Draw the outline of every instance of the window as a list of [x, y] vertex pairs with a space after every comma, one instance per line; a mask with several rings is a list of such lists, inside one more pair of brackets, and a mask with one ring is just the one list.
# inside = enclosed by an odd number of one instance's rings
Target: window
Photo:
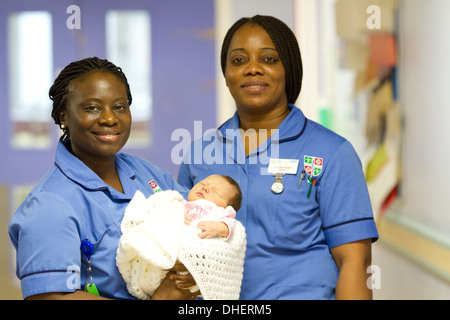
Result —
[[106, 51], [107, 59], [122, 68], [127, 77], [131, 90], [133, 98], [131, 109], [133, 120], [132, 130], [128, 144], [130, 146], [141, 146], [151, 144], [150, 124], [152, 113], [151, 74], [151, 48], [150, 44], [151, 34], [150, 16], [147, 11], [137, 10], [129, 11], [108, 11], [106, 15]]
[[52, 19], [50, 13], [45, 11], [30, 11], [11, 14], [9, 21], [9, 63], [10, 69], [9, 73], [10, 87], [10, 118], [12, 125], [12, 136], [11, 143], [14, 148], [44, 148], [49, 147], [51, 142], [50, 125], [52, 103], [48, 96], [48, 91], [53, 81], [52, 30]]

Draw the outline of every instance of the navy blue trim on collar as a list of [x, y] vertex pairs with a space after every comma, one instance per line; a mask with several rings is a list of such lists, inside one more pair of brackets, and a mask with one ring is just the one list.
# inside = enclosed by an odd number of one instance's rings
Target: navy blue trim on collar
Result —
[[[288, 108], [290, 109], [291, 113], [287, 117], [280, 125], [278, 129], [285, 137], [278, 140], [277, 143], [289, 141], [297, 139], [305, 132], [308, 120], [304, 115], [302, 111], [293, 104], [288, 104]], [[239, 129], [239, 116], [236, 110], [235, 115], [218, 127], [217, 132], [219, 135], [226, 139], [228, 138], [226, 135], [226, 130], [231, 127], [234, 130]], [[299, 127], [295, 124], [300, 124], [302, 120], [304, 122], [302, 127], [300, 131], [297, 131]]]
[[278, 141], [279, 143], [283, 142], [292, 141], [290, 140], [295, 140], [301, 136], [304, 132], [306, 128], [307, 122], [308, 124], [308, 120], [306, 117], [305, 120], [302, 130], [296, 135], [288, 138], [282, 139]]
[[108, 190], [108, 187], [105, 185], [104, 187], [94, 188], [90, 188], [80, 182], [77, 181], [73, 179], [65, 173], [63, 169], [55, 162], [54, 164], [57, 169], [68, 179], [72, 181], [77, 184], [86, 189], [86, 188], [90, 190], [97, 191]]

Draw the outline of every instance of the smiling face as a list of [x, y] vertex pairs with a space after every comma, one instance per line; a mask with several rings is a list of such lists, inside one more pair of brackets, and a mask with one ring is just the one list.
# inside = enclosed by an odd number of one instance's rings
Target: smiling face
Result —
[[73, 154], [87, 164], [101, 158], [112, 158], [124, 146], [129, 137], [131, 126], [131, 115], [127, 98], [127, 92], [125, 84], [115, 75], [109, 72], [96, 70], [84, 74], [70, 82], [66, 99], [66, 108], [60, 115], [61, 123], [67, 127], [70, 133], [71, 145]]
[[286, 109], [287, 103], [285, 70], [281, 60], [274, 44], [267, 32], [261, 27], [252, 23], [247, 23], [238, 29], [234, 34], [231, 40], [228, 50], [225, 74], [226, 83], [233, 97], [236, 102], [238, 111], [251, 112], [260, 112], [264, 110]]
[[233, 186], [223, 177], [219, 175], [212, 175], [197, 183], [190, 191], [188, 195], [188, 201], [202, 200], [208, 200], [214, 203], [220, 207], [226, 208], [237, 192]]

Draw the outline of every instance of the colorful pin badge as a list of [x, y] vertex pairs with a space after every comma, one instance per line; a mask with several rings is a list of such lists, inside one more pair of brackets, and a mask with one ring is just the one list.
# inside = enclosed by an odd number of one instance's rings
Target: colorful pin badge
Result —
[[161, 191], [162, 191], [160, 187], [158, 186], [154, 180], [151, 180], [149, 183], [152, 189], [155, 193]]
[[314, 176], [318, 176], [322, 172], [323, 164], [323, 158], [316, 157], [312, 156], [306, 156], [305, 154], [304, 159], [304, 168], [306, 172], [310, 175]]

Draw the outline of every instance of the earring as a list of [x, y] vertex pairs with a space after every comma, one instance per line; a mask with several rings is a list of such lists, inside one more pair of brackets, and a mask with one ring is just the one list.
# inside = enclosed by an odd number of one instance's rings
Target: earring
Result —
[[62, 127], [60, 128], [64, 130], [65, 129], [65, 125], [63, 124], [62, 123], [60, 127]]

